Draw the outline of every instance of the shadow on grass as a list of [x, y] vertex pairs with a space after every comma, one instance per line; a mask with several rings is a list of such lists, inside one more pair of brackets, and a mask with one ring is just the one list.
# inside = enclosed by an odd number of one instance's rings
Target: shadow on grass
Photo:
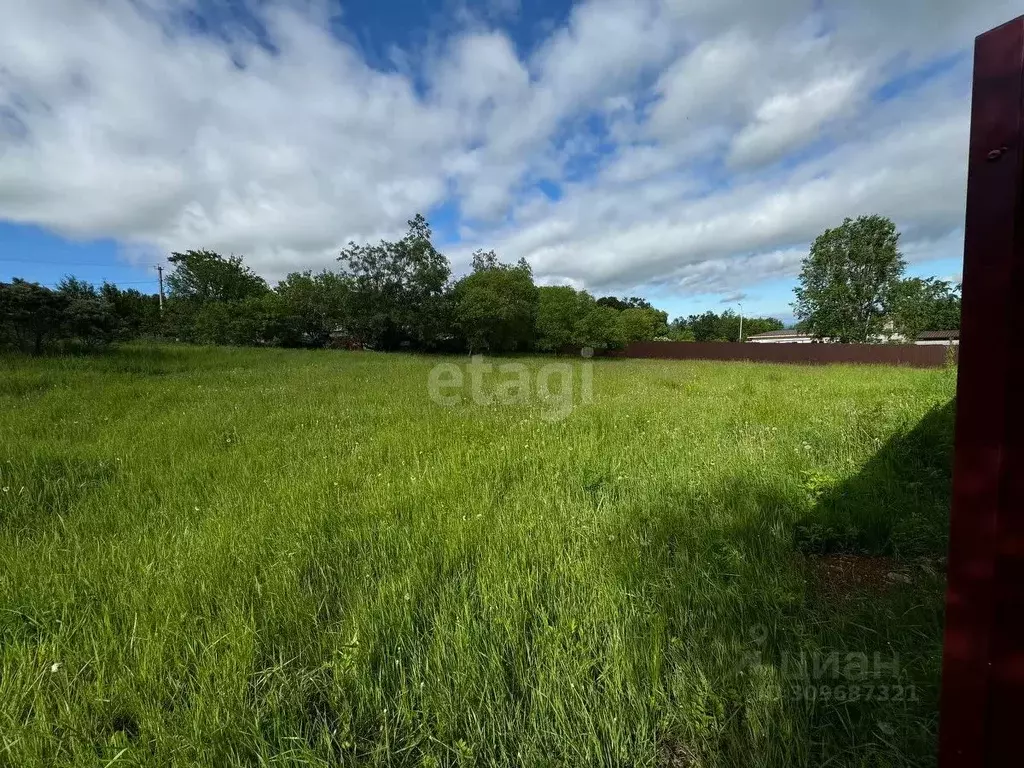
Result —
[[795, 544], [801, 551], [820, 554], [835, 553], [941, 557], [945, 555], [951, 492], [955, 402], [934, 408], [911, 431], [891, 438], [856, 476], [825, 492], [811, 512], [798, 521], [795, 531]]
[[[945, 554], [951, 479], [954, 402], [928, 413], [915, 428], [892, 437], [861, 471], [809, 503], [805, 492], [740, 477], [688, 494], [666, 494], [621, 533], [637, 545], [620, 551], [624, 589], [645, 599], [664, 624], [667, 642], [660, 680], [668, 713], [662, 734], [663, 765], [673, 765], [674, 755], [693, 755], [697, 764], [753, 764], [752, 754], [760, 765], [933, 765], [935, 756], [944, 579], [934, 559]], [[855, 588], [838, 598], [819, 579], [815, 565], [823, 555], [841, 552], [900, 571], [900, 580]]]
[[[741, 476], [694, 490], [666, 489], [653, 504], [626, 517], [607, 552], [622, 587], [662, 629], [664, 639], [657, 673], [661, 702], [661, 764], [748, 764], [773, 765], [928, 765], [934, 764], [941, 655], [944, 578], [933, 559], [945, 553], [951, 480], [954, 403], [930, 411], [914, 428], [890, 439], [857, 474], [809, 502], [805, 490]], [[819, 579], [820, 554], [886, 555], [868, 559], [900, 572], [901, 578], [857, 587], [838, 597]]]

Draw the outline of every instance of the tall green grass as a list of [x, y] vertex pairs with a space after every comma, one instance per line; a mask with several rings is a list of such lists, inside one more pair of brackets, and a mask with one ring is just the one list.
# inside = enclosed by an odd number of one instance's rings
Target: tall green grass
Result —
[[[131, 346], [102, 357], [0, 361], [0, 766], [133, 765], [659, 766], [926, 765], [934, 763], [943, 579], [935, 561], [944, 551], [953, 372], [866, 367], [778, 367], [744, 364], [608, 361], [594, 363], [594, 402], [559, 422], [542, 419], [542, 404], [439, 407], [427, 395], [432, 358], [378, 354]], [[905, 578], [884, 589], [825, 590], [814, 575], [813, 556], [834, 551], [889, 556]], [[828, 667], [797, 675], [795, 662], [850, 656], [884, 660], [864, 679]], [[823, 686], [865, 686], [856, 701], [823, 700]]]

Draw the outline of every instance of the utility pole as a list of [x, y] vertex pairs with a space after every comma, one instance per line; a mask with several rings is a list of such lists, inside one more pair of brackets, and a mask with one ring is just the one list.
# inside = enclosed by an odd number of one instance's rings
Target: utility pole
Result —
[[739, 338], [739, 342], [743, 342], [743, 307], [742, 303], [738, 304], [740, 312]]
[[155, 265], [158, 272], [159, 280], [159, 306], [160, 312], [162, 315], [163, 309], [164, 299], [163, 272], [164, 267], [161, 265]]

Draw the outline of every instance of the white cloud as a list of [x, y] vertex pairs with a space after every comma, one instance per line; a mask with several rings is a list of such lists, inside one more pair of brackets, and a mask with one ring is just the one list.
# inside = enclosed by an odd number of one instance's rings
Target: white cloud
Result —
[[738, 111], [737, 96], [744, 99], [751, 75], [757, 71], [758, 48], [754, 40], [742, 32], [734, 31], [702, 43], [691, 53], [678, 59], [659, 79], [656, 90], [661, 98], [652, 111], [649, 126], [653, 135], [666, 140], [688, 131], [687, 123], [693, 121], [711, 121], [731, 118]]
[[575, 8], [566, 28], [557, 31], [535, 56], [534, 66], [538, 69], [543, 86], [550, 89], [560, 102], [581, 103], [590, 100], [594, 94], [614, 95], [618, 89], [630, 86], [639, 72], [663, 62], [673, 51], [673, 30], [664, 23], [659, 6], [654, 0], [593, 0]]
[[[326, 265], [343, 242], [396, 234], [411, 215], [451, 201], [459, 204], [465, 241], [448, 246], [458, 267], [474, 247], [495, 247], [504, 259], [529, 258], [542, 282], [567, 281], [604, 291], [658, 285], [680, 292], [735, 291], [764, 279], [792, 276], [814, 235], [846, 216], [877, 212], [892, 216], [903, 229], [913, 259], [956, 253], [963, 212], [969, 96], [968, 59], [925, 86], [881, 104], [871, 94], [884, 83], [936, 58], [969, 51], [974, 34], [1015, 14], [1013, 2], [792, 0], [753, 4], [739, 0], [587, 0], [525, 54], [502, 31], [476, 19], [424, 53], [393, 51], [401, 71], [375, 70], [355, 47], [328, 32], [323, 7], [282, 1], [258, 6], [274, 53], [236, 29], [229, 40], [187, 32], [172, 21], [184, 3], [173, 0], [40, 0], [4, 3], [0, 33], [0, 220], [37, 224], [73, 237], [115, 237], [129, 252], [206, 247], [242, 254], [272, 280], [293, 269]], [[518, 2], [491, 0], [490, 20], [520, 12]], [[560, 184], [561, 198], [552, 201], [533, 186], [542, 177]]]
[[658, 145], [628, 145], [621, 148], [613, 159], [605, 165], [601, 172], [601, 181], [611, 184], [627, 184], [649, 180], [677, 167], [680, 163], [678, 155]]
[[[498, 250], [511, 258], [530, 257], [539, 273], [558, 272], [603, 289], [667, 283], [692, 293], [731, 289], [765, 279], [794, 274], [808, 244], [819, 232], [849, 216], [879, 212], [893, 217], [913, 239], [935, 240], [957, 229], [962, 218], [964, 182], [962, 159], [967, 127], [960, 110], [947, 105], [928, 109], [907, 101], [896, 133], [888, 123], [871, 128], [860, 140], [850, 142], [779, 181], [775, 179], [750, 182], [697, 197], [684, 179], [676, 179], [666, 192], [666, 183], [634, 186], [615, 197], [606, 188], [576, 187], [544, 214], [498, 238]], [[952, 158], [946, 162], [934, 162], [937, 157]]]
[[442, 164], [456, 146], [460, 130], [456, 114], [426, 107], [405, 79], [370, 70], [355, 54], [305, 18], [283, 10], [267, 14], [268, 29], [281, 52], [274, 57], [251, 42], [239, 42], [231, 50], [207, 38], [170, 35], [123, 3], [96, 4], [66, 25], [55, 22], [66, 4], [49, 1], [12, 8], [0, 33], [4, 101], [29, 92], [37, 102], [17, 113], [28, 129], [28, 138], [8, 144], [0, 171], [0, 213], [10, 220], [39, 223], [76, 236], [113, 236], [130, 241], [151, 242], [168, 249], [202, 244], [251, 255], [257, 268], [274, 274], [291, 265], [279, 263], [282, 254], [318, 254], [351, 237], [364, 237], [395, 230], [415, 211], [438, 203], [446, 194]]
[[817, 137], [822, 126], [831, 120], [850, 115], [860, 94], [861, 73], [854, 72], [823, 78], [795, 92], [775, 93], [763, 102], [756, 113], [754, 122], [749, 124], [734, 138], [728, 161], [735, 166], [749, 166], [767, 163], [780, 157], [790, 150], [806, 145]]

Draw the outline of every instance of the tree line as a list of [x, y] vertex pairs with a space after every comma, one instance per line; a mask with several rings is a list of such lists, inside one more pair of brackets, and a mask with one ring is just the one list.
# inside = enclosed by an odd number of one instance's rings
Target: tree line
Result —
[[[412, 349], [428, 351], [504, 353], [578, 348], [613, 349], [633, 342], [660, 339], [738, 339], [738, 319], [734, 314], [694, 316], [668, 323], [668, 315], [641, 298], [596, 297], [568, 286], [537, 286], [528, 262], [503, 263], [493, 251], [474, 253], [470, 273], [454, 280], [449, 260], [433, 245], [431, 228], [418, 214], [401, 240], [349, 245], [341, 252], [336, 269], [290, 273], [274, 287], [244, 264], [244, 258], [199, 249], [173, 253], [162, 312], [159, 297], [105, 283], [98, 287], [69, 276], [54, 289], [17, 279], [0, 285], [0, 343], [34, 353], [59, 345], [102, 346], [113, 341], [147, 337], [225, 345], [275, 345], [291, 347], [359, 346], [383, 350]], [[782, 327], [780, 320], [746, 320], [750, 329]]]
[[88, 347], [101, 347], [117, 339], [127, 340], [147, 335], [159, 335], [161, 327], [158, 296], [148, 296], [134, 289], [125, 291], [110, 283], [105, 283], [99, 288], [72, 277], [66, 277], [55, 290], [17, 278], [8, 283], [0, 282], [0, 348], [11, 347], [35, 354], [57, 345], [73, 344]]
[[[642, 298], [597, 297], [569, 286], [537, 286], [528, 262], [505, 263], [492, 251], [477, 251], [469, 274], [453, 280], [450, 262], [434, 245], [428, 222], [418, 214], [401, 240], [349, 245], [340, 253], [336, 269], [290, 273], [273, 288], [238, 256], [223, 256], [207, 249], [172, 253], [167, 298], [161, 312], [160, 297], [106, 283], [98, 287], [69, 276], [53, 289], [18, 279], [0, 285], [0, 345], [38, 354], [54, 346], [100, 347], [113, 341], [149, 337], [208, 344], [313, 347], [340, 345], [389, 350], [504, 353], [579, 348], [612, 349], [643, 340], [741, 341], [741, 318], [734, 310], [696, 314], [673, 320]], [[921, 331], [959, 328], [960, 287], [934, 278], [903, 278], [905, 263], [898, 249], [899, 234], [891, 221], [879, 215], [850, 220], [818, 237], [803, 264], [794, 307], [800, 328], [817, 337], [847, 342], [915, 339]], [[778, 318], [742, 318], [742, 338], [785, 327]]]

